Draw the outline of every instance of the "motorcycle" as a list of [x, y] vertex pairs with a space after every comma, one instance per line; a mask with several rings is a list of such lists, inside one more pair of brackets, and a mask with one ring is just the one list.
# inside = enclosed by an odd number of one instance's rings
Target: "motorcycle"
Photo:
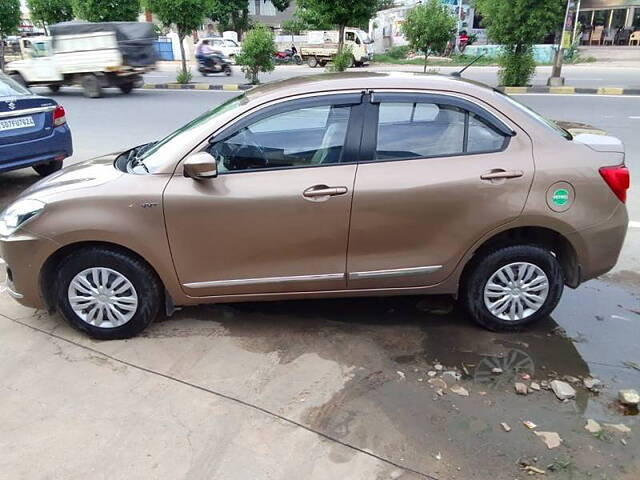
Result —
[[297, 50], [291, 49], [286, 49], [283, 51], [278, 51], [275, 55], [275, 59], [276, 63], [281, 64], [295, 63], [297, 65], [302, 65], [303, 61], [299, 54], [298, 55]]
[[204, 77], [211, 73], [224, 73], [227, 77], [232, 75], [231, 63], [229, 59], [222, 54], [209, 54], [198, 57], [198, 70]]

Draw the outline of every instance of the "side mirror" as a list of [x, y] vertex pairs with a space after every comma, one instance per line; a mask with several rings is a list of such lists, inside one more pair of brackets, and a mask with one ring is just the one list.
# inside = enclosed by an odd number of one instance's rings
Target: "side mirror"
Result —
[[183, 165], [184, 175], [197, 180], [217, 177], [218, 173], [216, 159], [210, 154], [206, 152], [199, 152], [189, 156], [185, 161]]

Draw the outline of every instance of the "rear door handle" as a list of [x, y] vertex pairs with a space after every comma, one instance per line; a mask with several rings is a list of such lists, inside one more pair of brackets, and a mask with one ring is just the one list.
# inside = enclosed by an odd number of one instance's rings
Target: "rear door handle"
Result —
[[347, 187], [343, 186], [335, 186], [331, 187], [324, 185], [319, 185], [308, 188], [303, 193], [303, 197], [311, 198], [333, 196], [342, 195], [347, 193], [348, 191]]
[[524, 172], [520, 170], [516, 170], [508, 171], [501, 169], [495, 169], [488, 173], [481, 175], [480, 179], [485, 180], [506, 179], [522, 177], [524, 174]]

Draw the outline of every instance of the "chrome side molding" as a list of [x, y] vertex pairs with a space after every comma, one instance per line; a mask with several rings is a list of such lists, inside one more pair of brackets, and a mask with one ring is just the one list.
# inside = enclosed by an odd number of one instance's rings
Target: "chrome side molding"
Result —
[[424, 275], [433, 273], [441, 269], [443, 265], [432, 266], [416, 267], [396, 269], [379, 270], [355, 272], [349, 273], [348, 278], [350, 280], [357, 280], [377, 278], [392, 278], [406, 276]]
[[[184, 288], [197, 289], [221, 287], [250, 286], [268, 284], [279, 284], [334, 280], [345, 280], [345, 274], [341, 273], [333, 273], [331, 274], [323, 274], [277, 277], [269, 277], [251, 278], [197, 282], [183, 284]], [[410, 276], [425, 275], [433, 273], [441, 269], [441, 265], [432, 266], [416, 267], [396, 269], [365, 271], [348, 273], [348, 280], [357, 280], [377, 278], [392, 278], [406, 276]]]
[[305, 275], [297, 276], [275, 277], [248, 278], [242, 279], [222, 280], [202, 282], [195, 282], [182, 285], [187, 288], [197, 289], [204, 288], [242, 286], [246, 286], [266, 284], [272, 284], [293, 283], [332, 280], [344, 280], [346, 274], [342, 273], [334, 273], [330, 274]]

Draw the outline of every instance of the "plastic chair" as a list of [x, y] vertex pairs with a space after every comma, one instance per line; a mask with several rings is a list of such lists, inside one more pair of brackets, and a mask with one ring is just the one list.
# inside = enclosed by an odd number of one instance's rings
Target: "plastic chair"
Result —
[[581, 35], [581, 43], [582, 45], [589, 44], [591, 34], [591, 30], [592, 29], [588, 28], [584, 30]]
[[640, 30], [636, 31], [634, 31], [631, 35], [629, 41], [629, 45], [640, 45]]
[[603, 41], [603, 45], [607, 45], [608, 41], [611, 45], [614, 45], [616, 35], [616, 31], [613, 29], [608, 29], [606, 30], [605, 31]]
[[631, 29], [622, 29], [617, 33], [615, 44], [618, 45], [628, 45], [629, 41], [632, 31]]
[[597, 45], [600, 45], [602, 41], [603, 36], [604, 28], [603, 26], [598, 26], [594, 28], [594, 29], [590, 39], [590, 45], [593, 45], [594, 41]]

